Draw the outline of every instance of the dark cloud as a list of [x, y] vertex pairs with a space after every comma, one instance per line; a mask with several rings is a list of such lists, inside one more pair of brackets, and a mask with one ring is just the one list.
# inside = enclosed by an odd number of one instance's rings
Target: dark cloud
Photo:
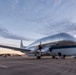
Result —
[[22, 37], [15, 34], [11, 33], [6, 29], [2, 27], [0, 27], [0, 36], [5, 38], [10, 39], [21, 40], [25, 40], [30, 41], [35, 39], [28, 38], [26, 37]]

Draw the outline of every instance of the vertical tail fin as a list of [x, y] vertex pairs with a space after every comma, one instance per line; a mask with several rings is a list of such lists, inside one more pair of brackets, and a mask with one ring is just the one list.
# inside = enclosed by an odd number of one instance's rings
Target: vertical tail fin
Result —
[[24, 48], [23, 43], [21, 39], [20, 48], [23, 48], [23, 46]]

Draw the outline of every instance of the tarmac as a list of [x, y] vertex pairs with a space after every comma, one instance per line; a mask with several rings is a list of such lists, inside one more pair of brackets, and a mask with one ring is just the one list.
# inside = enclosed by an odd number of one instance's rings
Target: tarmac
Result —
[[31, 57], [27, 58], [29, 57], [11, 57], [3, 58], [5, 57], [0, 57], [0, 75], [76, 75], [76, 59], [72, 58], [60, 59], [53, 59], [49, 57], [45, 57], [41, 59], [29, 58]]

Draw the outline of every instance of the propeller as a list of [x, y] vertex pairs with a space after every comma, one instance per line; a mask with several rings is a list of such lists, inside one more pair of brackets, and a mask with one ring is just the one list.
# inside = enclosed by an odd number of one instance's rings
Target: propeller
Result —
[[40, 43], [37, 48], [37, 51], [36, 51], [38, 55], [39, 53], [40, 57], [42, 55], [41, 51], [42, 49], [42, 45], [40, 40]]
[[40, 40], [40, 46], [39, 44], [38, 48], [41, 52], [42, 47], [41, 42]]

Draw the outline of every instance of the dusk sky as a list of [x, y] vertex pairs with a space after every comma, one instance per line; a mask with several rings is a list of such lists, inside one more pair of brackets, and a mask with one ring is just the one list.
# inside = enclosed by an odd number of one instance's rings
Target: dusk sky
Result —
[[10, 45], [12, 44], [16, 46], [16, 45], [19, 46], [20, 40], [24, 40], [24, 45], [28, 45], [29, 44], [35, 40], [46, 36], [53, 35], [58, 33], [62, 33], [65, 32], [70, 34], [76, 37], [76, 0], [0, 0], [0, 44], [6, 44]]

